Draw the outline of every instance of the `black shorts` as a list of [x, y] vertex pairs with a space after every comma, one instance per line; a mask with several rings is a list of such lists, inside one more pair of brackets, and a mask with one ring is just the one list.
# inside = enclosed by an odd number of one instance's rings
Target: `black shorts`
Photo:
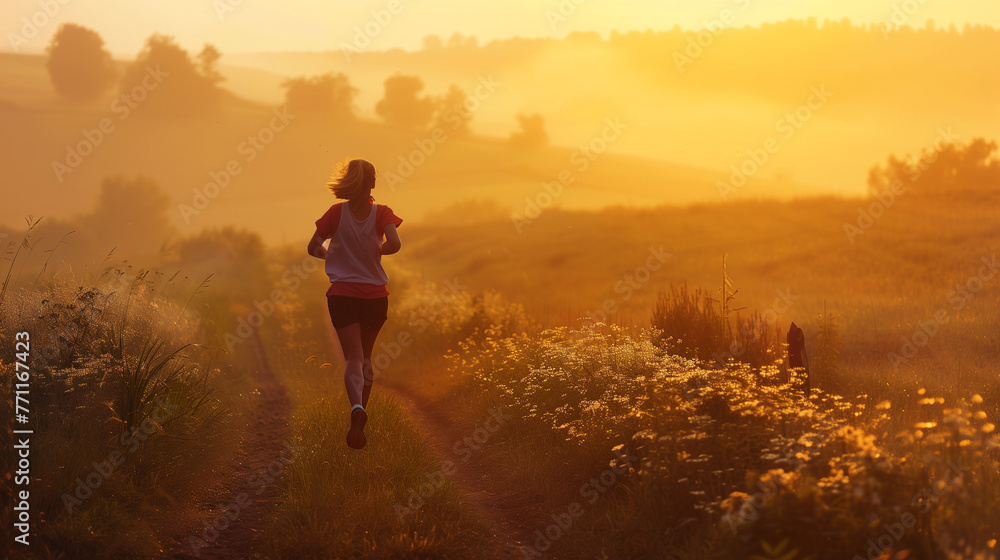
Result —
[[345, 327], [354, 323], [360, 323], [362, 330], [379, 330], [387, 319], [388, 297], [372, 298], [361, 298], [339, 295], [327, 296], [328, 302], [328, 307], [333, 326], [338, 329]]

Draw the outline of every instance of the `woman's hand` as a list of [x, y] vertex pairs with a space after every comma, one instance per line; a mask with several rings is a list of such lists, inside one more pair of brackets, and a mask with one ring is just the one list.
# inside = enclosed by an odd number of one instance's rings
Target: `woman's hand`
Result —
[[385, 240], [380, 246], [380, 255], [389, 255], [398, 252], [401, 247], [401, 243], [399, 239], [395, 224], [387, 224], [384, 230]]
[[317, 230], [307, 246], [307, 253], [312, 256], [325, 260], [327, 255], [327, 249], [323, 244], [326, 240]]

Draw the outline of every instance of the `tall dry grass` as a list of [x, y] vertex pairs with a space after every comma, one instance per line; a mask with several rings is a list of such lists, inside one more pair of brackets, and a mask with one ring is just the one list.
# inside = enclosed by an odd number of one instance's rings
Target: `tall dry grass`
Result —
[[[229, 369], [210, 348], [191, 343], [202, 339], [200, 321], [177, 301], [192, 287], [173, 284], [160, 274], [131, 269], [126, 263], [111, 263], [103, 272], [75, 281], [65, 270], [62, 279], [41, 275], [30, 284], [17, 285], [14, 271], [29, 252], [11, 253], [0, 309], [0, 339], [9, 341], [0, 348], [1, 390], [12, 395], [14, 376], [13, 334], [24, 331], [30, 335], [30, 425], [32, 436], [31, 502], [33, 509], [33, 541], [25, 557], [159, 558], [185, 524], [197, 517], [195, 491], [200, 473], [215, 466], [221, 437], [227, 433], [226, 406], [214, 389]], [[11, 399], [2, 399], [2, 414], [12, 418]], [[4, 519], [10, 519], [12, 501], [4, 501]], [[14, 470], [10, 453], [3, 460], [5, 469]], [[30, 251], [32, 245], [25, 241], [22, 247]]]
[[[288, 437], [299, 450], [280, 478], [281, 497], [266, 519], [261, 538], [261, 554], [266, 558], [361, 558], [408, 559], [425, 558], [462, 559], [483, 556], [497, 545], [488, 523], [453, 483], [441, 474], [442, 460], [432, 451], [430, 440], [407, 409], [385, 387], [386, 378], [380, 374], [372, 392], [366, 429], [367, 445], [362, 451], [349, 448], [344, 441], [350, 422], [350, 405], [344, 390], [342, 367], [328, 330], [324, 294], [329, 283], [318, 271], [295, 290], [288, 289], [284, 300], [261, 328], [261, 337], [273, 370], [292, 398], [293, 407]], [[441, 485], [433, 484], [433, 493], [420, 508], [402, 513], [410, 504], [411, 494], [436, 477], [435, 472], [441, 476]], [[296, 252], [277, 256], [278, 272], [301, 261]], [[379, 339], [390, 342], [395, 333], [387, 329]], [[274, 278], [280, 287], [280, 274]]]

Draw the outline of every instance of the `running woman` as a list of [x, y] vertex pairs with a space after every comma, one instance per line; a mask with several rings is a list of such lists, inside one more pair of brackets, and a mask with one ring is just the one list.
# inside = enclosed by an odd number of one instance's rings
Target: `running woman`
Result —
[[[351, 407], [351, 425], [347, 435], [347, 445], [360, 450], [367, 444], [363, 429], [368, 418], [366, 408], [374, 377], [371, 357], [376, 338], [387, 317], [388, 299], [387, 276], [381, 264], [381, 256], [398, 252], [401, 246], [396, 228], [403, 222], [388, 206], [375, 204], [371, 194], [376, 182], [376, 170], [372, 163], [362, 159], [353, 159], [341, 165], [335, 179], [327, 185], [336, 197], [348, 201], [335, 204], [316, 222], [316, 230], [307, 247], [308, 254], [325, 260], [325, 270], [331, 282], [327, 295], [329, 313], [345, 358], [344, 380]], [[323, 245], [328, 238], [330, 242], [328, 248]]]

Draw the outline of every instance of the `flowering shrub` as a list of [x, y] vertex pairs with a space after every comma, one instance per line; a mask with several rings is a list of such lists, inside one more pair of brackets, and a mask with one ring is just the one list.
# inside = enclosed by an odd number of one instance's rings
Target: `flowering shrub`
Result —
[[534, 334], [505, 334], [497, 327], [465, 339], [450, 356], [452, 374], [467, 380], [524, 419], [538, 434], [553, 434], [570, 445], [600, 453], [624, 443], [640, 460], [624, 504], [609, 520], [627, 554], [640, 554], [628, 544], [639, 527], [659, 526], [656, 533], [671, 542], [677, 529], [694, 523], [714, 530], [713, 549], [722, 557], [767, 557], [780, 548], [783, 558], [869, 558], [897, 556], [923, 558], [991, 552], [1000, 531], [1000, 505], [998, 465], [1000, 442], [978, 396], [946, 407], [943, 399], [924, 397], [908, 409], [891, 416], [889, 401], [869, 407], [865, 394], [854, 400], [816, 390], [807, 398], [790, 384], [780, 382], [776, 366], [754, 371], [747, 365], [733, 364], [724, 369], [709, 369], [660, 349], [656, 330], [630, 336], [618, 327], [598, 324], [575, 331], [559, 327]]
[[[187, 474], [202, 462], [207, 449], [218, 442], [222, 416], [228, 412], [213, 392], [219, 379], [232, 369], [213, 361], [211, 353], [190, 343], [202, 326], [193, 313], [155, 291], [158, 286], [145, 271], [128, 280], [119, 268], [117, 282], [102, 276], [89, 285], [58, 281], [37, 289], [10, 291], [0, 303], [0, 337], [7, 341], [0, 351], [0, 390], [14, 396], [16, 352], [24, 352], [30, 369], [29, 383], [30, 425], [35, 439], [45, 444], [32, 449], [31, 495], [39, 506], [40, 522], [31, 557], [153, 557], [161, 553], [168, 540], [167, 529], [138, 516], [120, 514], [168, 507], [163, 497], [186, 490], [194, 478]], [[16, 348], [12, 342], [19, 331], [30, 334], [30, 350]], [[0, 412], [12, 419], [14, 398], [2, 400]], [[1, 461], [7, 472], [14, 472], [15, 455], [9, 454]], [[5, 518], [12, 519], [13, 499], [4, 501]]]

